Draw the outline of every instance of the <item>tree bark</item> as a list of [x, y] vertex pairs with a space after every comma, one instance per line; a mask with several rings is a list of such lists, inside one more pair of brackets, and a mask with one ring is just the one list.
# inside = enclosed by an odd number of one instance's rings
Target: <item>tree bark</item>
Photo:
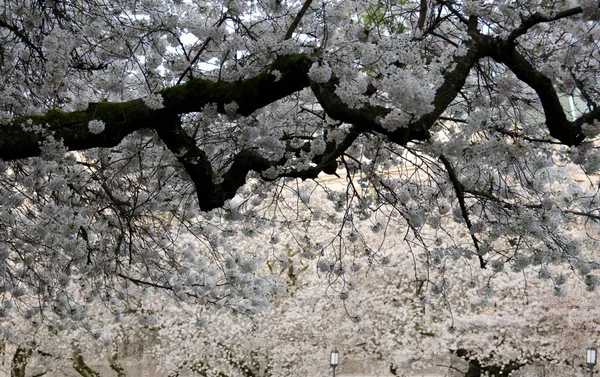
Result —
[[29, 360], [33, 352], [31, 348], [24, 347], [22, 346], [18, 346], [14, 354], [12, 359], [11, 370], [11, 377], [25, 377], [26, 369]]
[[77, 345], [73, 345], [73, 355], [72, 353], [73, 361], [73, 368], [83, 377], [100, 377], [99, 373], [88, 366], [85, 362], [81, 353], [80, 349]]
[[509, 377], [511, 373], [522, 368], [525, 364], [513, 360], [501, 365], [482, 365], [481, 361], [472, 357], [470, 352], [464, 349], [460, 349], [455, 352], [457, 356], [458, 356], [464, 359], [468, 362], [468, 369], [463, 377]]
[[123, 368], [119, 362], [118, 357], [118, 347], [115, 342], [114, 344], [113, 342], [113, 348], [110, 355], [109, 361], [111, 369], [112, 369], [116, 372], [118, 377], [126, 377], [125, 369]]
[[[213, 169], [202, 146], [197, 145], [196, 140], [183, 130], [179, 122], [180, 115], [200, 111], [208, 104], [216, 104], [219, 112], [226, 113], [226, 105], [236, 103], [237, 113], [246, 116], [272, 103], [310, 86], [317, 100], [328, 116], [337, 121], [353, 125], [352, 132], [341, 144], [328, 143], [325, 155], [315, 157], [311, 162], [315, 165], [306, 170], [287, 169], [276, 178], [285, 177], [312, 179], [322, 172], [331, 170], [337, 160], [362, 133], [376, 133], [387, 136], [390, 142], [402, 145], [417, 141], [427, 141], [430, 137], [430, 131], [464, 87], [471, 70], [481, 59], [490, 57], [507, 67], [523, 82], [535, 90], [545, 113], [545, 122], [551, 136], [568, 146], [580, 145], [583, 141], [582, 125], [600, 119], [600, 108], [589, 111], [571, 122], [561, 107], [553, 82], [536, 69], [519, 50], [514, 40], [538, 22], [548, 22], [537, 17], [524, 20], [522, 25], [514, 29], [510, 40], [504, 40], [477, 32], [477, 17], [465, 18], [457, 13], [460, 20], [468, 25], [469, 39], [464, 41], [466, 52], [453, 58], [436, 89], [431, 111], [392, 131], [382, 126], [381, 120], [392, 111], [388, 107], [369, 105], [356, 109], [346, 105], [336, 93], [338, 79], [334, 76], [328, 83], [317, 83], [309, 81], [308, 72], [315, 58], [302, 54], [279, 56], [256, 77], [231, 82], [215, 81], [196, 78], [160, 91], [165, 106], [157, 111], [148, 108], [142, 99], [121, 103], [91, 103], [87, 110], [69, 113], [54, 111], [42, 116], [23, 116], [8, 124], [2, 124], [0, 139], [0, 159], [7, 161], [41, 156], [43, 144], [52, 138], [61, 140], [68, 151], [117, 146], [127, 135], [141, 129], [154, 130], [183, 166], [196, 188], [201, 210], [208, 211], [222, 206], [226, 200], [231, 199], [245, 182], [250, 171], [261, 173], [272, 167], [285, 165], [287, 160], [271, 161], [252, 149], [239, 150], [232, 158], [229, 170], [223, 173], [219, 181], [215, 180]], [[105, 129], [97, 134], [90, 131], [88, 125], [91, 120], [103, 121]], [[570, 17], [581, 13], [581, 7], [560, 13], [560, 17]], [[278, 80], [272, 71], [277, 71], [281, 74]]]

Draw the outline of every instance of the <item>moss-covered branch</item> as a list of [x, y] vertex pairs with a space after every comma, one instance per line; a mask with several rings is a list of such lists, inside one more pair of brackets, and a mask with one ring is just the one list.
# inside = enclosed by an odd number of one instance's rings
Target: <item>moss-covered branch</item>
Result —
[[[287, 96], [308, 86], [307, 72], [311, 61], [303, 55], [287, 55], [277, 59], [259, 75], [253, 78], [231, 82], [216, 82], [204, 79], [194, 79], [182, 84], [171, 87], [160, 92], [164, 100], [164, 109], [154, 110], [147, 107], [142, 99], [119, 103], [113, 102], [92, 103], [85, 111], [67, 112], [54, 111], [42, 116], [23, 116], [8, 124], [2, 124], [2, 134], [0, 138], [0, 158], [6, 161], [38, 156], [41, 154], [40, 145], [44, 144], [49, 137], [62, 141], [68, 150], [83, 150], [98, 147], [112, 147], [118, 145], [126, 136], [139, 129], [155, 129], [163, 124], [165, 119], [171, 118], [175, 115], [201, 111], [206, 104], [215, 103], [220, 111], [224, 112], [224, 105], [234, 102], [238, 104], [238, 114], [247, 115], [271, 103]], [[87, 124], [92, 120], [102, 120], [105, 125], [105, 130], [97, 134], [90, 132]], [[281, 78], [275, 82], [276, 77], [270, 73], [274, 70], [281, 72]]]
[[[437, 88], [433, 99], [431, 111], [392, 131], [383, 127], [380, 121], [392, 111], [384, 106], [365, 105], [359, 110], [346, 105], [336, 93], [338, 81], [334, 76], [328, 83], [309, 83], [308, 72], [313, 61], [303, 54], [281, 56], [254, 78], [229, 82], [194, 79], [161, 91], [164, 107], [158, 110], [149, 109], [142, 99], [121, 103], [104, 102], [91, 104], [86, 110], [68, 113], [55, 111], [42, 116], [25, 116], [3, 125], [0, 137], [0, 159], [11, 160], [40, 156], [43, 144], [52, 139], [61, 140], [68, 150], [83, 150], [98, 147], [112, 147], [117, 145], [128, 135], [140, 129], [153, 129], [186, 170], [196, 188], [201, 209], [206, 211], [222, 206], [225, 201], [234, 197], [238, 189], [244, 184], [250, 171], [263, 172], [271, 167], [282, 166], [287, 160], [270, 161], [252, 149], [240, 150], [231, 159], [228, 169], [217, 182], [213, 169], [202, 147], [181, 128], [179, 115], [200, 111], [208, 104], [216, 104], [219, 111], [224, 113], [226, 105], [235, 101], [239, 115], [247, 115], [310, 85], [318, 101], [329, 117], [354, 126], [342, 142], [329, 144], [324, 154], [314, 158], [310, 167], [303, 170], [288, 169], [279, 173], [278, 177], [316, 178], [320, 172], [335, 172], [336, 161], [354, 142], [359, 135], [366, 132], [386, 135], [391, 142], [402, 145], [415, 141], [428, 140], [431, 128], [448, 108], [462, 89], [473, 66], [483, 57], [491, 57], [506, 65], [523, 81], [536, 91], [546, 114], [546, 123], [551, 135], [568, 145], [580, 144], [584, 137], [581, 132], [582, 123], [600, 119], [600, 110], [591, 111], [572, 123], [568, 121], [550, 80], [543, 76], [517, 52], [513, 44], [491, 37], [479, 34], [475, 29], [470, 30], [471, 38], [466, 45], [466, 53], [455, 57], [452, 65], [443, 75], [443, 80]], [[106, 128], [95, 134], [89, 128], [90, 120], [101, 120]], [[282, 74], [279, 78], [272, 74], [275, 69]]]

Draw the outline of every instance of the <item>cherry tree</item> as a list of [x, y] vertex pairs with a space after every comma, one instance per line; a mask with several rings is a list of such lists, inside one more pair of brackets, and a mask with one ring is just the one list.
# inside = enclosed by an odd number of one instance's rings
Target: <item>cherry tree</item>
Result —
[[[563, 265], [570, 266], [591, 290], [596, 286], [597, 172], [600, 162], [594, 142], [598, 134], [598, 4], [594, 1], [367, 1], [361, 0], [244, 2], [232, 0], [212, 2], [198, 0], [36, 1], [6, 0], [0, 18], [0, 128], [0, 318], [15, 312], [62, 330], [84, 321], [95, 302], [117, 315], [130, 312], [144, 296], [155, 289], [184, 304], [211, 305], [251, 316], [265, 310], [282, 287], [273, 276], [280, 272], [267, 258], [272, 248], [245, 248], [237, 236], [270, 240], [262, 245], [276, 245], [280, 238], [289, 237], [322, 272], [341, 279], [340, 295], [348, 291], [344, 275], [361, 257], [369, 267], [391, 262], [385, 250], [393, 234], [408, 252], [417, 247], [426, 254], [425, 272], [450, 257], [466, 266], [493, 272], [535, 270], [537, 275], [561, 282]], [[311, 229], [327, 222], [338, 227], [332, 238], [315, 235]], [[355, 244], [372, 231], [379, 241], [364, 248]], [[344, 176], [342, 189], [323, 178], [323, 173]], [[330, 200], [325, 206], [310, 198], [323, 194]], [[445, 231], [450, 222], [462, 229], [458, 233]]]
[[[470, 235], [451, 223], [439, 225], [449, 239], [456, 243], [453, 254], [423, 247], [404, 237], [389, 236], [381, 246], [381, 231], [373, 230], [373, 219], [353, 221], [355, 233], [338, 238], [339, 224], [327, 217], [306, 230], [315, 237], [310, 242], [323, 244], [324, 256], [306, 249], [302, 231], [279, 232], [278, 236], [263, 233], [249, 238], [247, 232], [227, 230], [232, 244], [246, 250], [261, 248], [267, 264], [264, 268], [286, 280], [287, 289], [280, 291], [272, 309], [250, 319], [225, 307], [198, 305], [164, 293], [163, 287], [144, 287], [139, 293], [134, 286], [120, 292], [131, 300], [93, 301], [87, 306], [86, 320], [49, 322], [35, 315], [24, 318], [14, 311], [2, 322], [16, 376], [73, 369], [82, 376], [94, 376], [105, 366], [121, 376], [129, 375], [125, 361], [132, 361], [130, 347], [142, 347], [140, 363], [147, 363], [166, 375], [224, 375], [228, 376], [329, 375], [328, 351], [335, 346], [342, 350], [341, 372], [356, 371], [356, 364], [363, 364], [361, 372], [403, 376], [416, 371], [435, 368], [452, 376], [517, 375], [526, 367], [539, 364], [550, 374], [580, 375], [583, 370], [583, 349], [599, 337], [596, 306], [597, 292], [586, 292], [587, 285], [567, 276], [574, 273], [562, 267], [554, 275], [547, 269], [528, 267], [521, 270], [472, 268], [463, 248], [471, 243]], [[326, 256], [352, 249], [363, 250], [346, 268], [341, 262]], [[312, 197], [313, 203], [326, 211], [335, 204]], [[418, 235], [431, 238], [434, 228]], [[59, 326], [67, 324], [70, 331], [60, 331]], [[77, 289], [69, 285], [68, 290], [77, 294]], [[331, 238], [337, 242], [325, 245]]]
[[599, 338], [598, 311], [594, 303], [598, 298], [596, 292], [587, 292], [581, 285], [565, 282], [572, 291], [567, 297], [552, 296], [556, 282], [549, 279], [538, 279], [531, 273], [502, 272], [491, 274], [476, 270], [472, 273], [449, 263], [442, 280], [453, 285], [442, 290], [439, 285], [433, 283], [435, 272], [416, 280], [410, 264], [400, 259], [386, 267], [373, 270], [370, 277], [349, 272], [347, 278], [360, 280], [347, 294], [334, 293], [335, 284], [328, 286], [316, 272], [303, 271], [297, 278], [300, 283], [255, 325], [240, 318], [204, 310], [194, 312], [200, 315], [200, 321], [186, 321], [183, 315], [170, 312], [163, 318], [153, 355], [161, 367], [171, 371], [193, 371], [199, 375], [258, 376], [272, 376], [284, 374], [326, 376], [330, 374], [327, 356], [330, 349], [335, 346], [342, 351], [343, 359], [340, 372], [402, 376], [419, 375], [425, 370], [437, 370], [447, 376], [524, 376], [528, 367], [543, 367], [548, 374], [583, 376], [587, 373], [584, 356], [585, 347]]

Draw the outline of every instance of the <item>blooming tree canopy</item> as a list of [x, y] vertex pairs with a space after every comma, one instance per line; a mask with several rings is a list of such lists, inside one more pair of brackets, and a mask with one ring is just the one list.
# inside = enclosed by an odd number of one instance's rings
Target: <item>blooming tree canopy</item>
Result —
[[[596, 1], [378, 1], [350, 0], [312, 1], [95, 0], [82, 2], [5, 0], [0, 19], [0, 311], [0, 317], [16, 309], [27, 317], [53, 322], [58, 330], [85, 318], [89, 302], [102, 302], [117, 315], [152, 290], [160, 290], [179, 300], [230, 308], [250, 316], [264, 309], [281, 287], [269, 274], [277, 272], [271, 264], [261, 264], [285, 232], [322, 271], [341, 277], [361, 257], [369, 265], [391, 262], [381, 245], [392, 235], [424, 250], [430, 267], [449, 258], [493, 271], [534, 269], [540, 277], [552, 278], [559, 295], [565, 282], [556, 265], [569, 264], [592, 290], [595, 286], [597, 222], [600, 218], [597, 195], [600, 160], [594, 143], [599, 132], [599, 9]], [[310, 224], [334, 223], [339, 231], [327, 240], [310, 232]], [[268, 239], [262, 248], [247, 249], [237, 236]], [[365, 232], [377, 232], [379, 243], [359, 247]], [[462, 230], [462, 237], [445, 230], [453, 222]], [[316, 204], [312, 197], [322, 192], [328, 204]], [[345, 177], [332, 183], [320, 173]]]
[[[340, 373], [412, 376], [433, 368], [448, 376], [525, 376], [526, 367], [541, 366], [550, 375], [587, 376], [584, 355], [585, 347], [600, 338], [597, 304], [598, 291], [588, 292], [572, 280], [567, 283], [572, 292], [566, 297], [554, 297], [546, 287], [553, 284], [550, 279], [535, 279], [533, 271], [521, 272], [504, 271], [499, 273], [481, 269], [468, 270], [464, 265], [447, 263], [415, 274], [412, 263], [406, 263], [406, 256], [397, 251], [390, 256], [396, 261], [385, 267], [374, 269], [366, 276], [360, 270], [346, 272], [347, 285], [340, 279], [327, 283], [329, 276], [307, 268], [312, 262], [298, 253], [288, 252], [287, 273], [289, 288], [275, 303], [273, 310], [261, 314], [254, 323], [225, 309], [182, 303], [176, 305], [162, 294], [149, 295], [137, 310], [154, 318], [142, 325], [132, 315], [116, 319], [100, 305], [91, 305], [88, 316], [92, 324], [57, 333], [14, 315], [10, 322], [19, 333], [12, 342], [20, 345], [8, 348], [13, 371], [17, 365], [24, 372], [13, 377], [55, 372], [73, 368], [84, 377], [111, 367], [120, 376], [137, 376], [131, 365], [157, 371], [162, 375], [236, 376], [240, 377], [294, 375], [329, 376], [328, 351], [335, 346], [342, 352]], [[418, 263], [425, 263], [425, 254], [421, 254]]]

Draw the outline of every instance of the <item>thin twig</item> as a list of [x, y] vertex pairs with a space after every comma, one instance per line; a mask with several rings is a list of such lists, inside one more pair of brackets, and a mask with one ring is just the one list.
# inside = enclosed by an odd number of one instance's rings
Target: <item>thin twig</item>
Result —
[[449, 175], [451, 181], [455, 190], [461, 211], [462, 216], [465, 221], [468, 228], [475, 247], [477, 251], [477, 255], [480, 263], [480, 268], [486, 268], [486, 264], [487, 264], [480, 253], [479, 242], [475, 235], [471, 232], [472, 224], [469, 217], [467, 208], [465, 203], [464, 192], [462, 184], [461, 184], [451, 163], [444, 155], [440, 155], [439, 159], [441, 160], [445, 167]]

